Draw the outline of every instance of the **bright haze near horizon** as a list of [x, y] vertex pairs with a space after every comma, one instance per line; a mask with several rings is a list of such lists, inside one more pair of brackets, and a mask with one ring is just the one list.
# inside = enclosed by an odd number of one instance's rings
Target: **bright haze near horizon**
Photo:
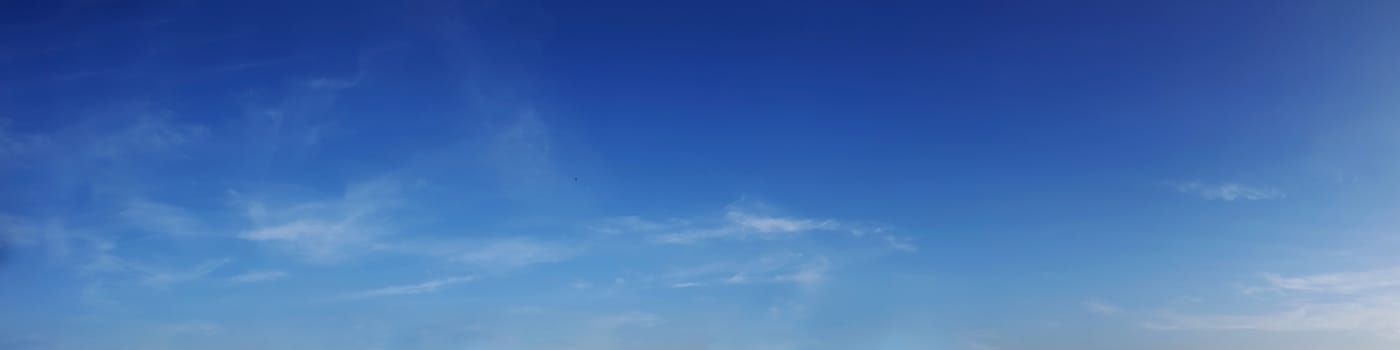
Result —
[[394, 349], [947, 350], [1400, 349], [1400, 56], [1400, 1], [415, 1], [11, 1], [0, 5], [0, 349]]

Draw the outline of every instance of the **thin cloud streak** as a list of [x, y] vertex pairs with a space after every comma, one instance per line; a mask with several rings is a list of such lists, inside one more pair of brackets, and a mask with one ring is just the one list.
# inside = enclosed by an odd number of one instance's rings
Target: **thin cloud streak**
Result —
[[1207, 200], [1233, 201], [1238, 200], [1258, 200], [1281, 199], [1286, 197], [1285, 193], [1277, 189], [1264, 187], [1254, 187], [1232, 183], [1208, 184], [1197, 182], [1188, 182], [1175, 185], [1178, 192], [1194, 195]]
[[288, 249], [306, 261], [316, 263], [330, 263], [339, 262], [357, 254], [373, 250], [381, 230], [377, 220], [385, 210], [399, 203], [397, 182], [390, 180], [376, 180], [349, 185], [342, 197], [331, 200], [313, 201], [270, 207], [262, 202], [251, 201], [244, 203], [244, 211], [254, 226], [238, 235], [242, 239]]
[[388, 296], [433, 293], [444, 287], [461, 283], [469, 282], [475, 280], [475, 277], [469, 276], [459, 276], [432, 280], [416, 284], [408, 285], [393, 286], [370, 290], [352, 294], [351, 297], [356, 298], [364, 298]]
[[1282, 332], [1323, 331], [1365, 332], [1390, 337], [1400, 337], [1400, 272], [1396, 269], [1375, 270], [1332, 273], [1290, 277], [1264, 273], [1265, 285], [1244, 289], [1245, 295], [1261, 298], [1270, 298], [1279, 305], [1272, 310], [1256, 313], [1230, 314], [1221, 313], [1207, 314], [1191, 314], [1169, 313], [1148, 324], [1148, 328], [1162, 330], [1249, 330]]
[[266, 282], [281, 279], [287, 277], [289, 274], [283, 271], [251, 271], [228, 278], [231, 283], [243, 283]]
[[1110, 316], [1121, 313], [1122, 311], [1118, 306], [1098, 301], [1090, 301], [1083, 304], [1084, 308], [1089, 312], [1097, 315]]
[[853, 237], [867, 237], [881, 241], [890, 249], [907, 253], [917, 252], [918, 248], [911, 237], [893, 234], [887, 227], [878, 224], [846, 222], [836, 220], [773, 215], [765, 204], [756, 201], [743, 199], [725, 206], [723, 215], [716, 219], [670, 219], [662, 221], [647, 220], [636, 216], [623, 216], [603, 220], [601, 224], [591, 226], [595, 231], [607, 234], [636, 233], [648, 235], [654, 243], [682, 245], [696, 244], [712, 241], [777, 240], [799, 237], [809, 233], [824, 232], [843, 233]]
[[204, 230], [195, 215], [182, 208], [167, 204], [140, 198], [133, 198], [126, 203], [119, 216], [139, 228], [150, 233], [169, 236], [188, 236], [201, 234]]

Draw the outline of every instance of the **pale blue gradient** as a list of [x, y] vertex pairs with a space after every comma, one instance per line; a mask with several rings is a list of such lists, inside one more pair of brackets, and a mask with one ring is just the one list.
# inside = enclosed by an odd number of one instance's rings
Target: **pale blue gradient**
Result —
[[967, 349], [1394, 349], [1400, 346], [1400, 120], [1400, 3], [1385, 1], [784, 2], [554, 1], [423, 1], [404, 2], [79, 2], [12, 2], [0, 9], [0, 349]]

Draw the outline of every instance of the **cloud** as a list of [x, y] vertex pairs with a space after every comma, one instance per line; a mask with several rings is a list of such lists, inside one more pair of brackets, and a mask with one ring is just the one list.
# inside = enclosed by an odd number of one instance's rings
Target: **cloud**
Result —
[[1232, 314], [1188, 314], [1170, 313], [1149, 324], [1150, 328], [1165, 330], [1224, 330], [1293, 331], [1341, 331], [1366, 332], [1400, 338], [1400, 270], [1394, 269], [1375, 270], [1320, 274], [1292, 277], [1285, 277], [1275, 274], [1264, 274], [1266, 285], [1246, 289], [1246, 295], [1273, 298], [1275, 305], [1271, 310], [1254, 313]]
[[977, 341], [972, 341], [967, 344], [966, 348], [972, 350], [999, 350], [1002, 348], [1000, 347], [988, 344], [983, 342]]
[[632, 232], [653, 232], [672, 229], [685, 226], [689, 224], [686, 220], [672, 219], [661, 221], [654, 221], [643, 219], [637, 216], [622, 216], [600, 220], [596, 223], [588, 226], [592, 230], [608, 234], [618, 234]]
[[820, 220], [778, 217], [760, 215], [746, 211], [740, 208], [731, 207], [726, 211], [725, 218], [737, 227], [746, 231], [758, 233], [788, 233], [818, 230], [836, 230], [841, 226], [833, 220]]
[[829, 263], [824, 258], [808, 262], [800, 265], [793, 271], [787, 274], [777, 276], [773, 279], [780, 282], [789, 282], [808, 287], [820, 284], [826, 280]]
[[1231, 315], [1225, 314], [1203, 315], [1166, 315], [1162, 320], [1149, 324], [1149, 328], [1161, 330], [1243, 330], [1289, 332], [1312, 331], [1342, 331], [1367, 332], [1389, 336], [1400, 336], [1400, 300], [1393, 298], [1381, 298], [1332, 303], [1310, 303], [1292, 306], [1280, 311], [1256, 314]]
[[794, 237], [811, 232], [841, 232], [857, 237], [872, 236], [882, 240], [892, 249], [913, 253], [918, 250], [910, 238], [893, 235], [883, 225], [845, 222], [835, 220], [772, 215], [766, 205], [752, 200], [742, 199], [725, 207], [724, 214], [719, 220], [671, 220], [661, 223], [634, 217], [623, 217], [614, 221], [621, 223], [610, 226], [611, 232], [631, 231], [644, 233], [661, 232], [653, 237], [656, 242], [666, 244], [691, 244], [714, 240], [742, 240], [749, 239], [772, 240]]
[[1253, 187], [1231, 183], [1215, 184], [1205, 184], [1198, 182], [1189, 182], [1176, 185], [1176, 190], [1179, 192], [1195, 195], [1207, 200], [1221, 200], [1225, 201], [1244, 200], [1256, 200], [1281, 199], [1286, 196], [1284, 192], [1273, 188], [1267, 188]]
[[9, 119], [0, 119], [0, 157], [14, 156], [31, 154], [40, 150], [50, 147], [51, 140], [49, 136], [45, 135], [36, 135], [18, 134], [10, 132], [10, 125], [14, 122]]
[[827, 278], [827, 272], [830, 264], [827, 258], [818, 256], [809, 256], [797, 253], [781, 253], [766, 255], [743, 263], [721, 262], [675, 270], [663, 275], [663, 279], [670, 282], [669, 286], [673, 288], [684, 288], [714, 285], [737, 285], [771, 283], [787, 283], [810, 287], [823, 283]]
[[249, 283], [270, 281], [284, 278], [288, 276], [288, 273], [281, 271], [251, 271], [228, 278], [231, 283]]
[[1118, 307], [1114, 305], [1102, 302], [1093, 301], [1083, 303], [1083, 306], [1088, 312], [1099, 315], [1109, 316], [1119, 314], [1122, 310]]
[[34, 244], [40, 236], [41, 228], [37, 227], [30, 221], [24, 218], [10, 214], [0, 213], [0, 245], [6, 246]]
[[339, 199], [304, 202], [272, 206], [259, 202], [244, 202], [246, 215], [253, 224], [252, 228], [239, 234], [240, 238], [288, 249], [307, 261], [315, 263], [328, 263], [337, 262], [356, 254], [373, 249], [377, 237], [380, 233], [378, 218], [382, 212], [398, 203], [398, 184], [390, 179], [358, 183], [349, 186]]
[[526, 110], [518, 113], [501, 125], [490, 138], [486, 156], [487, 165], [495, 171], [504, 194], [515, 200], [528, 200], [551, 194], [561, 180], [556, 168], [550, 127], [536, 112]]
[[1267, 273], [1262, 275], [1268, 283], [1268, 287], [1251, 289], [1251, 291], [1271, 290], [1276, 291], [1295, 291], [1334, 294], [1354, 294], [1379, 290], [1400, 289], [1400, 268], [1321, 274], [1293, 277], [1284, 277], [1277, 274]]
[[558, 244], [547, 243], [526, 239], [507, 239], [487, 243], [454, 254], [449, 258], [453, 261], [479, 266], [498, 268], [516, 268], [536, 264], [561, 261], [575, 254], [575, 250]]
[[87, 150], [99, 156], [112, 157], [125, 156], [137, 152], [174, 150], [178, 148], [202, 139], [206, 138], [209, 133], [208, 129], [202, 126], [176, 124], [163, 117], [149, 116], [143, 116], [132, 125], [124, 129], [96, 138]]
[[912, 239], [907, 237], [902, 237], [887, 235], [883, 237], [890, 248], [908, 253], [918, 252], [918, 247], [912, 243]]
[[231, 259], [213, 259], [205, 261], [187, 269], [173, 268], [136, 262], [117, 256], [112, 253], [116, 246], [109, 242], [101, 242], [96, 247], [95, 257], [81, 268], [80, 273], [87, 276], [127, 276], [147, 286], [156, 287], [164, 287], [176, 284], [197, 280], [215, 271], [231, 262]]
[[324, 263], [337, 261], [344, 258], [352, 247], [369, 244], [369, 238], [352, 222], [341, 221], [335, 222], [328, 222], [315, 219], [302, 219], [284, 223], [265, 226], [244, 232], [240, 237], [247, 240], [281, 245], [293, 249], [307, 261]]
[[101, 161], [119, 161], [128, 162], [145, 157], [166, 154], [178, 154], [181, 149], [208, 138], [210, 132], [205, 126], [177, 123], [159, 113], [140, 110], [134, 118], [109, 118], [95, 119], [50, 132], [40, 133], [16, 133], [11, 131], [12, 120], [0, 118], [0, 157], [24, 157], [34, 163], [61, 164], [66, 167], [78, 165], [78, 169], [59, 169], [68, 172], [87, 172], [85, 168], [99, 165]]
[[188, 321], [190, 322], [185, 322], [170, 324], [161, 327], [163, 330], [176, 333], [182, 333], [206, 335], [215, 334], [222, 330], [222, 327], [214, 323], [202, 321]]
[[184, 209], [167, 204], [138, 198], [133, 198], [127, 202], [118, 214], [121, 218], [143, 230], [152, 233], [169, 236], [186, 236], [199, 234], [204, 231], [195, 216]]
[[134, 270], [145, 275], [142, 279], [143, 283], [155, 286], [161, 286], [190, 281], [201, 278], [229, 263], [231, 259], [217, 259], [207, 261], [196, 266], [188, 270], [178, 270], [164, 269], [141, 265], [128, 265]]
[[432, 293], [436, 292], [443, 287], [461, 283], [469, 282], [475, 279], [473, 276], [461, 276], [457, 277], [453, 277], [438, 279], [410, 285], [393, 286], [356, 293], [351, 296], [359, 298], [417, 294]]
[[590, 323], [595, 330], [605, 332], [614, 330], [625, 327], [648, 327], [658, 325], [662, 323], [662, 319], [654, 314], [643, 312], [629, 312], [621, 314], [603, 316], [594, 318]]

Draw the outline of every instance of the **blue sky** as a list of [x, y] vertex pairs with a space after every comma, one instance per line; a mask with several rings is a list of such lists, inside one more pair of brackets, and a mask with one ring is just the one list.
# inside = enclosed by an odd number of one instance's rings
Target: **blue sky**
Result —
[[859, 349], [1393, 349], [1400, 345], [1400, 157], [1398, 3], [1382, 1], [1059, 2], [424, 1], [404, 2], [87, 2], [9, 3], [0, 8], [0, 318], [0, 348], [11, 349]]

